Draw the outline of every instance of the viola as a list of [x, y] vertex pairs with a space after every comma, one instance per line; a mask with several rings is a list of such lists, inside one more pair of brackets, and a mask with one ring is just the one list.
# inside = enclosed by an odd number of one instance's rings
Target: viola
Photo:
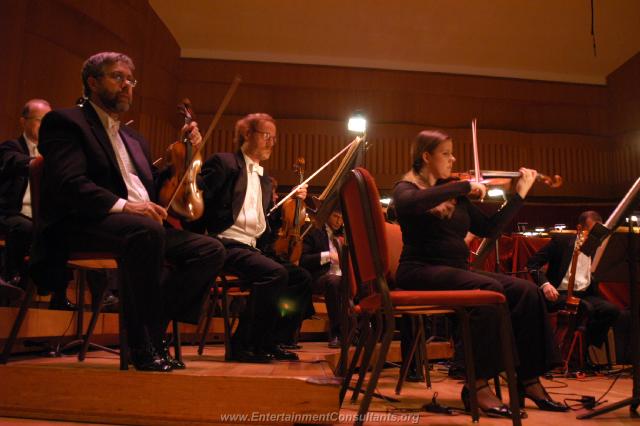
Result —
[[[302, 241], [301, 228], [305, 221], [306, 216], [306, 212], [303, 201], [298, 198], [290, 198], [282, 204], [282, 224], [278, 232], [278, 237], [274, 245], [275, 252], [279, 257], [287, 259], [293, 264], [298, 265], [302, 251]], [[294, 171], [299, 177], [300, 184], [304, 181], [305, 161], [304, 157], [299, 157], [294, 165]]]
[[[161, 204], [167, 206], [170, 215], [190, 222], [200, 218], [204, 211], [204, 202], [201, 190], [197, 188], [196, 178], [200, 172], [202, 162], [202, 158], [199, 150], [194, 150], [188, 136], [186, 134], [183, 139], [172, 143], [167, 149], [164, 159], [165, 163], [169, 170], [169, 177], [164, 181], [159, 193], [159, 200]], [[178, 112], [182, 115], [185, 124], [189, 124], [194, 120], [194, 116], [190, 101], [185, 98], [178, 106]]]

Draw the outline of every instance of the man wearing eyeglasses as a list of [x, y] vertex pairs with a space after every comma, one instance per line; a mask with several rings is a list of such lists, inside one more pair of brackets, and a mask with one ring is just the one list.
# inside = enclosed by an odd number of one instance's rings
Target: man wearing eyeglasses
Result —
[[[7, 283], [0, 283], [0, 289], [3, 295], [11, 299], [19, 298], [24, 287], [25, 269], [24, 257], [28, 254], [32, 239], [33, 225], [32, 221], [31, 198], [29, 187], [29, 164], [38, 154], [38, 133], [42, 118], [51, 110], [50, 105], [45, 99], [30, 99], [23, 107], [20, 119], [22, 134], [19, 138], [3, 142], [0, 146], [0, 231], [5, 235], [6, 245], [6, 260], [4, 278]], [[52, 304], [61, 306], [68, 302], [62, 290], [53, 299]]]
[[[268, 217], [267, 213], [273, 204], [272, 183], [260, 163], [269, 159], [276, 141], [276, 123], [270, 115], [262, 113], [253, 113], [237, 121], [235, 128], [235, 142], [239, 149], [234, 153], [218, 153], [209, 158], [203, 165], [198, 181], [199, 186], [204, 190], [205, 210], [201, 230], [220, 239], [226, 247], [225, 270], [250, 283], [251, 293], [247, 307], [241, 315], [238, 327], [232, 338], [232, 359], [241, 362], [268, 362], [273, 359], [280, 360], [298, 360], [297, 355], [278, 344], [291, 342], [287, 335], [296, 330], [286, 329], [298, 327], [310, 308], [311, 288], [311, 278], [307, 271], [289, 264], [283, 264], [266, 255], [272, 242], [272, 231], [278, 229], [279, 214]], [[291, 306], [296, 308], [296, 320], [282, 322]], [[306, 198], [306, 185], [297, 191], [295, 196], [301, 199]]]
[[[44, 161], [41, 194], [41, 226], [33, 247], [32, 271], [38, 285], [59, 286], [67, 254], [74, 251], [108, 251], [117, 253], [123, 292], [121, 296], [133, 365], [138, 370], [164, 372], [186, 367], [181, 362], [170, 357], [164, 335], [170, 319], [197, 324], [204, 299], [224, 260], [224, 247], [215, 239], [175, 229], [163, 222], [168, 212], [156, 203], [159, 178], [149, 159], [149, 144], [141, 135], [119, 122], [121, 115], [129, 110], [136, 81], [133, 76], [134, 66], [128, 55], [112, 52], [103, 52], [92, 56], [83, 65], [82, 73], [85, 101], [82, 106], [49, 112], [43, 120], [40, 132], [40, 148]], [[202, 142], [196, 123], [183, 126], [182, 132], [195, 147]]]

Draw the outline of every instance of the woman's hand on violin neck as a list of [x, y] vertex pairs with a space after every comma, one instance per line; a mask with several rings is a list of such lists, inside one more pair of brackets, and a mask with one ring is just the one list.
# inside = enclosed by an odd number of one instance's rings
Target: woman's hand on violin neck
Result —
[[519, 171], [521, 175], [516, 184], [516, 192], [524, 199], [528, 193], [535, 181], [536, 180], [537, 172], [536, 170], [524, 168], [520, 168]]
[[162, 207], [150, 201], [146, 201], [136, 202], [127, 201], [123, 208], [123, 212], [126, 213], [134, 214], [148, 217], [157, 222], [162, 223], [167, 217], [167, 211]]
[[307, 190], [308, 186], [309, 185], [305, 184], [299, 188], [296, 192], [294, 196], [299, 199], [303, 200], [305, 199], [307, 195]]
[[485, 198], [487, 191], [487, 189], [485, 185], [481, 183], [473, 181], [470, 181], [471, 189], [471, 190], [469, 194], [475, 196], [479, 197], [481, 200]]
[[190, 123], [184, 125], [181, 131], [182, 135], [182, 141], [187, 137], [195, 149], [198, 149], [201, 144], [202, 144], [203, 140], [198, 128], [197, 122], [193, 121]]

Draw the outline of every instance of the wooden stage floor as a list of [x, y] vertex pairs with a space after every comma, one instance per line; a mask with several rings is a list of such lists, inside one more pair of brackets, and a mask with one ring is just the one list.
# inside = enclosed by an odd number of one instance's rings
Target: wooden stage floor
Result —
[[[78, 363], [74, 357], [56, 358], [34, 358], [12, 362], [0, 368], [0, 425], [77, 425], [82, 424], [195, 425], [235, 423], [230, 418], [222, 419], [221, 414], [250, 414], [256, 421], [244, 421], [250, 424], [293, 424], [284, 417], [292, 413], [304, 413], [332, 420], [325, 423], [351, 424], [358, 406], [347, 400], [338, 412], [338, 391], [328, 360], [336, 351], [327, 348], [325, 343], [304, 343], [304, 348], [299, 351], [301, 362], [276, 362], [266, 365], [223, 362], [223, 349], [221, 345], [208, 346], [204, 356], [197, 356], [194, 347], [184, 347], [187, 370], [166, 374], [117, 371], [117, 357], [101, 352], [92, 352], [85, 363]], [[472, 424], [467, 414], [446, 415], [427, 412], [421, 407], [437, 393], [438, 404], [461, 409], [460, 395], [461, 383], [448, 377], [444, 368], [436, 365], [432, 373], [433, 389], [428, 390], [423, 383], [406, 383], [397, 403], [374, 399], [367, 424], [408, 424], [455, 425]], [[577, 395], [590, 395], [599, 398], [613, 384], [612, 388], [604, 399], [610, 403], [630, 396], [632, 383], [629, 375], [624, 374], [614, 383], [614, 376], [592, 376], [580, 380], [560, 378], [543, 381], [555, 399], [573, 398]], [[599, 424], [610, 426], [640, 424], [640, 419], [631, 417], [627, 407], [590, 420], [576, 420], [577, 412], [551, 413], [540, 411], [527, 400], [525, 425], [564, 426]], [[398, 370], [391, 367], [383, 372], [378, 389], [383, 395], [392, 396]], [[509, 425], [510, 420], [481, 417], [481, 425]], [[266, 413], [282, 417], [283, 421], [265, 421]]]

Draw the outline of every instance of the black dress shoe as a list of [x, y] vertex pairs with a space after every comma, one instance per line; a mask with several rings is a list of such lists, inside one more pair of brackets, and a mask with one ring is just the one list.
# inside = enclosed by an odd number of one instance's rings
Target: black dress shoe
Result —
[[159, 345], [158, 354], [160, 358], [170, 365], [172, 369], [186, 369], [186, 365], [182, 361], [172, 357], [169, 350], [169, 346], [167, 341], [163, 339], [161, 344]]
[[270, 355], [273, 359], [283, 361], [298, 361], [299, 359], [298, 355], [295, 353], [281, 348], [277, 346], [274, 346], [263, 351], [268, 355]]
[[150, 348], [143, 349], [131, 349], [131, 360], [136, 370], [141, 371], [168, 372], [172, 371], [172, 367], [160, 357]]
[[[479, 408], [483, 413], [489, 417], [495, 417], [512, 418], [512, 412], [510, 408], [504, 404], [500, 404], [500, 405], [492, 407], [486, 407], [486, 408], [479, 406]], [[465, 411], [469, 412], [471, 411], [470, 396], [469, 391], [466, 385], [462, 388], [461, 397], [464, 405]], [[524, 409], [520, 409], [520, 418], [527, 418], [528, 416]], [[486, 384], [478, 388], [477, 391], [489, 386]]]
[[57, 300], [52, 298], [49, 305], [49, 310], [58, 310], [75, 311], [78, 309], [76, 304], [75, 304], [71, 302], [65, 297], [65, 298], [61, 300]]
[[[565, 412], [569, 410], [569, 407], [563, 404], [553, 400], [546, 390], [538, 380], [527, 384], [524, 384], [518, 381], [518, 391], [521, 407], [524, 407], [526, 397], [533, 401], [540, 410], [558, 412]], [[527, 389], [536, 385], [541, 386], [544, 394], [544, 398], [537, 398], [527, 393]]]
[[24, 293], [24, 292], [21, 288], [10, 283], [8, 283], [0, 279], [0, 297], [5, 297], [10, 300], [16, 300], [20, 298]]
[[253, 351], [245, 349], [232, 349], [231, 359], [236, 362], [247, 363], [269, 363], [273, 358], [265, 353], [257, 353]]
[[284, 343], [278, 345], [281, 349], [288, 350], [297, 350], [302, 349], [302, 346], [295, 343]]

